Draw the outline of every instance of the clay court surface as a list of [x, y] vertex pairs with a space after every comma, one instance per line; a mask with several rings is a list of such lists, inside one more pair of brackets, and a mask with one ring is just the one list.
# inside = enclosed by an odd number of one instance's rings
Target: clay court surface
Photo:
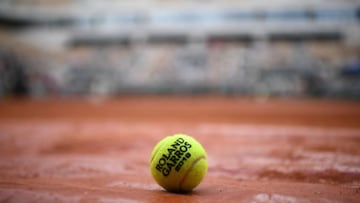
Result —
[[[92, 99], [48, 99], [44, 100], [8, 99], [0, 101], [0, 202], [255, 202], [360, 202], [360, 103], [352, 101], [284, 99], [256, 99], [209, 97], [143, 97], [129, 96], [106, 100]], [[203, 182], [190, 194], [173, 194], [166, 192], [152, 179], [149, 169], [149, 161], [151, 150], [162, 137], [179, 132], [190, 134], [202, 143], [208, 154], [209, 170]]]

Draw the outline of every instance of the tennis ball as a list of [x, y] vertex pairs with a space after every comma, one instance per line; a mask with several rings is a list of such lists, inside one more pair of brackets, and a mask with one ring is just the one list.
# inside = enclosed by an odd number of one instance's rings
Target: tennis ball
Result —
[[175, 135], [166, 137], [159, 142], [152, 151], [150, 162], [150, 168], [152, 175], [156, 182], [166, 190], [170, 192], [181, 193], [186, 193], [192, 191], [202, 180], [206, 174], [208, 166], [207, 159], [207, 155], [201, 144], [193, 138], [184, 134], [175, 134]]

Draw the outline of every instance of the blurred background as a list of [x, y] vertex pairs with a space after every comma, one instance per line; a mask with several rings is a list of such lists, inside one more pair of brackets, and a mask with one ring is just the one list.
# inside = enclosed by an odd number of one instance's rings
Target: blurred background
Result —
[[211, 94], [257, 96], [306, 97], [319, 97], [360, 99], [360, 0], [274, 0], [270, 1], [262, 0], [133, 0], [129, 1], [113, 0], [0, 0], [0, 98], [21, 95], [37, 98], [52, 96], [111, 96], [125, 94]]

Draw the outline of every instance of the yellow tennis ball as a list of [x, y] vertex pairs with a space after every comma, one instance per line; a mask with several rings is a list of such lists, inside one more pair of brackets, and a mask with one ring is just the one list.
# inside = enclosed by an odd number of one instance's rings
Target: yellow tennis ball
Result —
[[207, 155], [201, 144], [193, 138], [184, 134], [175, 134], [175, 135], [166, 137], [159, 142], [152, 151], [150, 162], [150, 169], [153, 177], [157, 183], [169, 192], [184, 193], [192, 191], [202, 180], [206, 174], [208, 166], [207, 159]]

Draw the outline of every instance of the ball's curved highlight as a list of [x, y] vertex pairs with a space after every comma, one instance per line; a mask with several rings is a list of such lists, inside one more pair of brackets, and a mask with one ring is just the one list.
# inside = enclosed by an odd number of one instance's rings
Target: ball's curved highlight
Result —
[[150, 169], [153, 177], [157, 183], [169, 192], [184, 193], [192, 191], [202, 180], [206, 175], [208, 166], [207, 159], [207, 155], [201, 144], [193, 138], [184, 134], [175, 134], [175, 135], [166, 137], [159, 142], [154, 148], [151, 155], [150, 164]]

